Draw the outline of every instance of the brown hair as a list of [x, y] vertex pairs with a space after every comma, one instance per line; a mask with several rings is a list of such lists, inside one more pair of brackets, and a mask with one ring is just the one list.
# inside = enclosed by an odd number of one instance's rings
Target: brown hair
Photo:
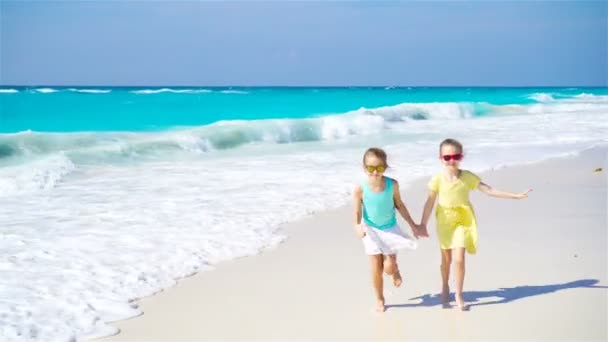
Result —
[[441, 142], [439, 151], [441, 154], [441, 150], [443, 146], [448, 145], [452, 146], [458, 149], [460, 153], [463, 153], [463, 148], [462, 144], [458, 141], [454, 139], [449, 138], [447, 139], [446, 139]]
[[387, 169], [389, 167], [387, 161], [387, 155], [386, 153], [383, 149], [379, 148], [373, 147], [368, 149], [367, 149], [363, 156], [363, 165], [365, 165], [365, 160], [367, 156], [371, 154], [380, 159], [381, 159]]

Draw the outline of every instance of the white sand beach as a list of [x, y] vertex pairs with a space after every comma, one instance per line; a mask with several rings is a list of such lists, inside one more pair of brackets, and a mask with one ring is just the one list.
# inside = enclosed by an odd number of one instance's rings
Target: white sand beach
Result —
[[[375, 313], [368, 261], [352, 229], [353, 214], [350, 206], [318, 214], [284, 227], [289, 237], [285, 243], [260, 255], [218, 264], [215, 270], [200, 273], [179, 282], [177, 286], [139, 301], [143, 316], [114, 323], [122, 332], [100, 341], [298, 340], [517, 340], [547, 340], [606, 341], [608, 316], [607, 205], [608, 147], [600, 147], [577, 155], [529, 165], [509, 167], [482, 173], [484, 182], [503, 190], [522, 191], [530, 187], [534, 189], [529, 199], [519, 201], [495, 199], [476, 192], [472, 197], [479, 221], [479, 249], [476, 256], [467, 256], [465, 298], [472, 308], [467, 312], [442, 308], [437, 297], [440, 286], [439, 264], [440, 256], [432, 221], [429, 226], [431, 237], [420, 241], [418, 251], [400, 253], [399, 260], [405, 282], [401, 288], [394, 289], [386, 277], [385, 288], [388, 310], [384, 313]], [[419, 220], [426, 193], [426, 179], [403, 188], [403, 197], [415, 220]], [[593, 172], [601, 166], [603, 172]]]

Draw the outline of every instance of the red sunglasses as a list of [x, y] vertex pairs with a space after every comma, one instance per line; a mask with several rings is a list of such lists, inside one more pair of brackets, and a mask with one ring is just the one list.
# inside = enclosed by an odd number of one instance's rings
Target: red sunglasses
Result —
[[456, 154], [450, 155], [443, 155], [442, 158], [446, 162], [451, 160], [458, 161], [462, 159], [463, 155], [460, 153]]

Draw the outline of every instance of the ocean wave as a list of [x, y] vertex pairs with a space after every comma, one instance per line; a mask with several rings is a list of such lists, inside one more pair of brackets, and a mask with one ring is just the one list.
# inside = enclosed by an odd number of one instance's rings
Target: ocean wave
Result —
[[368, 109], [364, 108], [341, 114], [302, 119], [237, 120], [217, 122], [209, 125], [168, 130], [157, 132], [99, 132], [77, 133], [43, 133], [27, 131], [14, 134], [0, 134], [0, 159], [24, 156], [38, 156], [64, 152], [77, 160], [94, 161], [112, 160], [130, 158], [154, 158], [174, 153], [199, 153], [236, 148], [248, 144], [282, 144], [317, 141], [334, 141], [359, 136], [369, 136], [386, 131], [403, 132], [408, 130], [408, 123], [423, 120], [460, 120], [484, 116], [532, 115], [543, 114], [582, 112], [596, 113], [608, 111], [608, 100], [595, 96], [592, 101], [567, 100], [525, 105], [493, 105], [486, 103], [425, 103], [415, 104], [409, 103]]
[[236, 90], [223, 90], [219, 92], [223, 94], [248, 94], [250, 93], [246, 91]]
[[586, 93], [572, 94], [567, 94], [556, 92], [551, 93], [534, 93], [528, 96], [528, 98], [536, 101], [542, 103], [562, 102], [563, 103], [581, 102], [588, 103], [608, 103], [608, 95], [599, 95]]
[[608, 95], [598, 95], [585, 93], [581, 93], [572, 97], [570, 100], [573, 101], [591, 103], [608, 103]]
[[[131, 93], [143, 95], [156, 94], [166, 93], [187, 94], [196, 94], [213, 93], [217, 91], [206, 89], [181, 89], [163, 88], [160, 89], [143, 89], [131, 91]], [[226, 90], [220, 90], [216, 92], [224, 94], [249, 94], [249, 92], [240, 90], [232, 90], [228, 89]]]
[[150, 94], [171, 93], [179, 93], [192, 94], [207, 93], [211, 93], [212, 91], [213, 90], [205, 89], [179, 89], [164, 88], [160, 89], [148, 89], [138, 90], [132, 91], [132, 93], [137, 94]]
[[556, 100], [553, 98], [553, 94], [549, 93], [534, 93], [527, 97], [530, 99], [540, 102], [552, 102]]
[[67, 175], [71, 173], [76, 167], [69, 158], [63, 153], [57, 153], [55, 154], [36, 159], [31, 159], [24, 163], [19, 165], [7, 166], [0, 168], [0, 196], [11, 195], [42, 190], [50, 190]]
[[448, 104], [405, 104], [369, 109], [365, 108], [342, 114], [303, 119], [281, 119], [246, 121], [239, 120], [218, 122], [209, 125], [157, 132], [135, 132], [47, 133], [27, 131], [11, 134], [0, 134], [0, 159], [9, 157], [45, 155], [63, 151], [80, 159], [90, 160], [94, 159], [146, 157], [181, 151], [198, 153], [235, 148], [246, 144], [257, 143], [267, 143], [280, 144], [315, 141], [326, 141], [342, 139], [352, 136], [364, 136], [378, 133], [384, 130], [403, 128], [404, 123], [414, 120], [453, 119], [461, 119], [474, 116], [477, 109], [488, 107], [484, 103], [479, 105], [454, 103]]
[[0, 89], [0, 94], [7, 94], [18, 93], [19, 91], [15, 89]]
[[84, 89], [70, 88], [69, 91], [74, 92], [81, 93], [100, 94], [110, 93], [113, 90], [105, 89]]
[[33, 90], [39, 93], [52, 93], [59, 92], [60, 90], [52, 88], [37, 88]]

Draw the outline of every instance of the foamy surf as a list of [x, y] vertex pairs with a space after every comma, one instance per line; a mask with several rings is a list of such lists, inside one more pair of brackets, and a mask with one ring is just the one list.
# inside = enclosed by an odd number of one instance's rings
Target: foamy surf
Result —
[[39, 93], [55, 93], [60, 91], [61, 90], [50, 88], [38, 88], [34, 90]]
[[210, 93], [213, 91], [206, 89], [177, 89], [164, 88], [160, 89], [150, 89], [138, 90], [132, 91], [132, 93], [137, 94], [159, 94], [165, 93], [188, 94], [199, 94]]
[[83, 89], [71, 88], [67, 90], [78, 93], [98, 94], [106, 94], [111, 92], [113, 90], [109, 89]]

